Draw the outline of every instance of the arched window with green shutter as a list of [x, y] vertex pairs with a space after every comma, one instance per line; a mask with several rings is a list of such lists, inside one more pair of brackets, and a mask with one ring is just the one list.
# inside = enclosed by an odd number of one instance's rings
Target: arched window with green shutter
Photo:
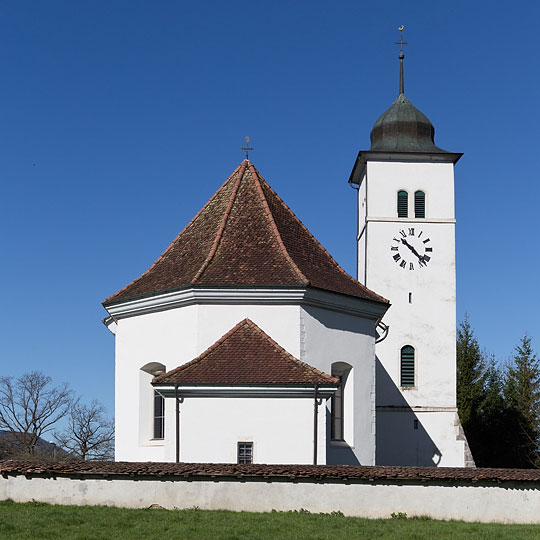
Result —
[[403, 190], [399, 190], [397, 196], [397, 207], [398, 217], [403, 218], [408, 218], [408, 192]]
[[413, 347], [409, 345], [407, 345], [401, 348], [401, 387], [415, 387], [415, 351]]
[[425, 218], [425, 193], [422, 191], [416, 191], [415, 194], [415, 218]]

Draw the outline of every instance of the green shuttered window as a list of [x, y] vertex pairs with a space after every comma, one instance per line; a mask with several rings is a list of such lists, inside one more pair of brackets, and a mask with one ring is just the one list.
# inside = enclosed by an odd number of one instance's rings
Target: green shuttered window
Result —
[[425, 193], [422, 191], [416, 191], [415, 194], [415, 218], [425, 218]]
[[397, 207], [398, 217], [403, 218], [408, 218], [408, 195], [407, 191], [399, 190], [397, 197]]
[[411, 387], [415, 386], [415, 352], [413, 347], [409, 345], [405, 345], [401, 350], [401, 387]]

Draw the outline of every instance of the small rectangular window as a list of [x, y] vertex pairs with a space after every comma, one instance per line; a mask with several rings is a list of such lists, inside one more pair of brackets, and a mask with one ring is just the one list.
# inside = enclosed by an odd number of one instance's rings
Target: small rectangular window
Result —
[[253, 463], [253, 442], [238, 442], [237, 447], [237, 464], [249, 464]]
[[154, 412], [153, 439], [164, 439], [164, 431], [165, 409], [165, 401], [162, 395], [155, 391], [154, 392]]

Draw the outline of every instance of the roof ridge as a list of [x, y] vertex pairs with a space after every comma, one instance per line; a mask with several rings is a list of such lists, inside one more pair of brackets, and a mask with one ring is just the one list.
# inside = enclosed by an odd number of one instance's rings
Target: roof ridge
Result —
[[388, 302], [388, 300], [367, 288], [367, 287], [346, 272], [309, 230], [302, 221], [280, 197], [277, 193], [259, 174], [260, 179], [264, 182], [266, 186], [286, 209], [291, 216], [293, 218], [297, 220], [302, 228], [311, 238], [316, 244], [329, 258], [332, 264], [348, 279], [356, 284], [358, 284], [363, 288], [369, 291], [376, 296], [382, 300], [380, 301]]
[[318, 375], [330, 380], [332, 382], [338, 382], [337, 379], [329, 375], [298, 359], [285, 349], [263, 330], [259, 326], [249, 319], [245, 319], [246, 323], [251, 326], [264, 338], [268, 341], [276, 348], [281, 352], [283, 352], [288, 358], [288, 359]]
[[295, 272], [307, 286], [310, 282], [296, 264], [288, 252], [284, 243], [269, 206], [259, 181], [261, 180], [267, 184], [258, 171], [250, 161], [249, 165], [256, 188], [259, 195], [268, 220], [273, 231], [276, 237], [276, 239], [281, 250], [287, 261]]
[[241, 329], [246, 326], [252, 328], [257, 334], [271, 345], [278, 352], [284, 354], [287, 360], [300, 367], [324, 379], [328, 382], [334, 384], [338, 383], [337, 379], [296, 358], [289, 352], [272, 338], [265, 331], [249, 318], [244, 318], [198, 356], [192, 360], [175, 368], [167, 373], [154, 377], [153, 382], [160, 382], [160, 379], [169, 378], [201, 362], [211, 353]]
[[227, 178], [207, 202], [188, 223], [173, 239], [167, 247], [153, 264], [142, 274], [133, 280], [124, 287], [112, 295], [106, 298], [102, 303], [104, 304], [110, 300], [117, 296], [129, 287], [137, 282], [152, 271], [165, 256], [179, 237], [187, 230], [188, 230], [197, 219], [214, 200], [218, 195], [220, 191], [234, 176], [244, 166], [244, 160]]
[[229, 202], [225, 210], [221, 224], [217, 232], [212, 246], [209, 253], [194, 277], [191, 281], [191, 284], [195, 284], [208, 267], [214, 256], [219, 246], [231, 211], [237, 196], [238, 190], [243, 178], [246, 168], [247, 160], [244, 160], [238, 168], [238, 177], [230, 197]]
[[255, 326], [257, 326], [248, 318], [244, 318], [223, 335], [199, 355], [192, 360], [175, 368], [172, 370], [154, 378], [154, 382], [158, 379], [168, 377], [200, 362], [227, 339], [230, 337], [245, 325], [250, 323]]

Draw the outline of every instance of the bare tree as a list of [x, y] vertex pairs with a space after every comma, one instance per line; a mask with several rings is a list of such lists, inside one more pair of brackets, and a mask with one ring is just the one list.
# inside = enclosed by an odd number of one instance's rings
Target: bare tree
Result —
[[105, 409], [101, 404], [94, 400], [88, 406], [80, 403], [77, 399], [70, 408], [68, 427], [63, 432], [54, 434], [56, 441], [73, 456], [83, 461], [88, 460], [108, 460], [113, 459], [114, 445], [114, 422], [107, 418]]
[[72, 401], [72, 392], [66, 383], [53, 387], [51, 377], [36, 371], [30, 373], [24, 374], [17, 378], [9, 377], [0, 377], [0, 428], [8, 430], [14, 442], [23, 454], [34, 456], [41, 437], [53, 428], [54, 424], [62, 418], [69, 412]]

